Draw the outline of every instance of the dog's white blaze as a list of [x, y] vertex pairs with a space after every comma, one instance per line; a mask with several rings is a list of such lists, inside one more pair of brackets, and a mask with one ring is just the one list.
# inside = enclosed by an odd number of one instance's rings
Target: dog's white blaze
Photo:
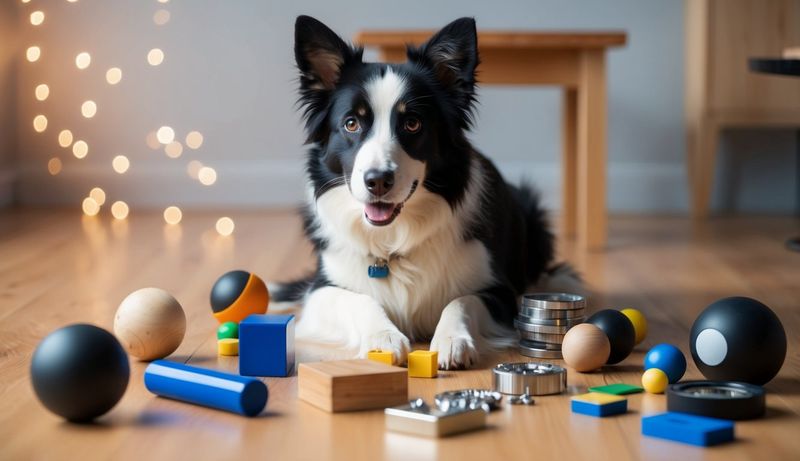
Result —
[[[473, 220], [480, 219], [480, 196], [483, 192], [481, 167], [473, 159], [471, 180], [461, 205], [455, 210], [440, 196], [420, 187], [407, 203], [394, 223], [385, 227], [374, 227], [362, 221], [363, 205], [353, 198], [344, 185], [330, 190], [317, 199], [314, 208], [316, 212], [317, 235], [327, 240], [329, 245], [321, 252], [323, 274], [335, 285], [357, 294], [366, 295], [382, 307], [393, 324], [410, 339], [429, 339], [433, 335], [445, 307], [458, 298], [473, 294], [494, 283], [490, 254], [483, 244], [476, 240], [464, 241], [464, 230]], [[311, 294], [297, 335], [312, 339], [316, 335], [330, 339], [332, 330], [348, 335], [355, 334], [353, 329], [337, 329], [318, 315], [310, 315], [312, 310], [333, 309], [333, 302], [324, 307], [312, 305], [325, 302]], [[390, 275], [382, 280], [367, 277], [368, 266], [374, 263], [375, 256], [390, 260]], [[493, 321], [482, 319], [487, 333], [497, 331]], [[359, 339], [349, 336], [338, 339], [349, 344], [357, 343]]]
[[410, 192], [413, 182], [420, 179], [424, 174], [424, 163], [413, 159], [405, 152], [395, 136], [392, 124], [392, 115], [398, 102], [407, 89], [407, 84], [403, 78], [388, 69], [385, 74], [369, 82], [366, 86], [366, 93], [374, 118], [369, 135], [356, 155], [351, 178], [352, 193], [363, 202], [370, 202], [371, 196], [363, 179], [365, 172], [371, 169], [390, 170], [395, 171], [395, 186], [384, 200], [397, 203], [402, 202]]

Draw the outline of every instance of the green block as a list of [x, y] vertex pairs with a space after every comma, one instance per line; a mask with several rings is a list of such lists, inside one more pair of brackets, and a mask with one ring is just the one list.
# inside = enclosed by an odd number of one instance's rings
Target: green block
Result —
[[239, 335], [239, 325], [235, 322], [230, 321], [222, 324], [218, 327], [217, 332], [217, 339], [238, 339]]
[[596, 392], [615, 395], [624, 395], [638, 393], [643, 392], [644, 389], [642, 387], [619, 383], [607, 385], [592, 387], [588, 389], [591, 392]]

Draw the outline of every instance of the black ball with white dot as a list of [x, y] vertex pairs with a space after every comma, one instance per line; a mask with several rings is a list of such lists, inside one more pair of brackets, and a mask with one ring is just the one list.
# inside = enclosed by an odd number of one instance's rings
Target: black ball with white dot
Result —
[[710, 305], [701, 313], [692, 326], [690, 340], [691, 353], [697, 367], [707, 379], [723, 381], [739, 381], [759, 385], [763, 385], [775, 377], [784, 362], [787, 346], [786, 334], [780, 321], [773, 311], [759, 301], [745, 297], [731, 297], [718, 300]]

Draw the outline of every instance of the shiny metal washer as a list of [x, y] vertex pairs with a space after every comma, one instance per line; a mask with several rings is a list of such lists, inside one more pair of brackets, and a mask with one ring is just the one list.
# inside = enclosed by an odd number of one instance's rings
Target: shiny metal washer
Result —
[[544, 320], [536, 319], [519, 314], [516, 319], [522, 323], [526, 323], [530, 325], [549, 326], [562, 326], [571, 327], [584, 322], [584, 317], [559, 319], [554, 319]]
[[493, 370], [495, 390], [504, 394], [533, 396], [540, 395], [560, 394], [566, 389], [567, 381], [567, 372], [565, 368], [548, 363], [526, 362], [519, 362], [515, 363], [500, 363]]
[[569, 319], [580, 318], [584, 317], [585, 313], [585, 308], [564, 310], [556, 309], [538, 308], [523, 306], [521, 306], [519, 314], [526, 317], [537, 320]]
[[522, 321], [518, 318], [514, 320], [514, 325], [518, 330], [530, 332], [535, 333], [558, 334], [562, 335], [566, 334], [570, 327], [568, 326], [558, 326], [542, 325], [534, 324]]
[[542, 293], [535, 293], [523, 295], [522, 302], [522, 306], [528, 307], [559, 310], [565, 310], [584, 309], [586, 306], [586, 301], [583, 296], [575, 294], [551, 292], [546, 292]]
[[560, 334], [551, 334], [530, 332], [521, 330], [519, 332], [521, 339], [530, 341], [547, 343], [560, 345], [563, 341], [564, 335]]
[[521, 340], [519, 346], [519, 353], [527, 357], [545, 359], [563, 359], [562, 350], [553, 350], [541, 349], [533, 346], [525, 340]]
[[562, 345], [559, 343], [553, 343], [538, 341], [530, 341], [526, 340], [526, 346], [533, 347], [539, 349], [543, 349], [547, 350], [558, 351], [562, 350]]

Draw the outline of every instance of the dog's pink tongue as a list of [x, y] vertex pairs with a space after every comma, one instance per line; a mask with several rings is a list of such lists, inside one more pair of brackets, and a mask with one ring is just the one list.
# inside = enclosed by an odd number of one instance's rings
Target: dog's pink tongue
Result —
[[377, 222], [386, 221], [391, 217], [394, 210], [394, 205], [389, 203], [371, 203], [365, 205], [365, 213], [368, 218], [372, 221]]

